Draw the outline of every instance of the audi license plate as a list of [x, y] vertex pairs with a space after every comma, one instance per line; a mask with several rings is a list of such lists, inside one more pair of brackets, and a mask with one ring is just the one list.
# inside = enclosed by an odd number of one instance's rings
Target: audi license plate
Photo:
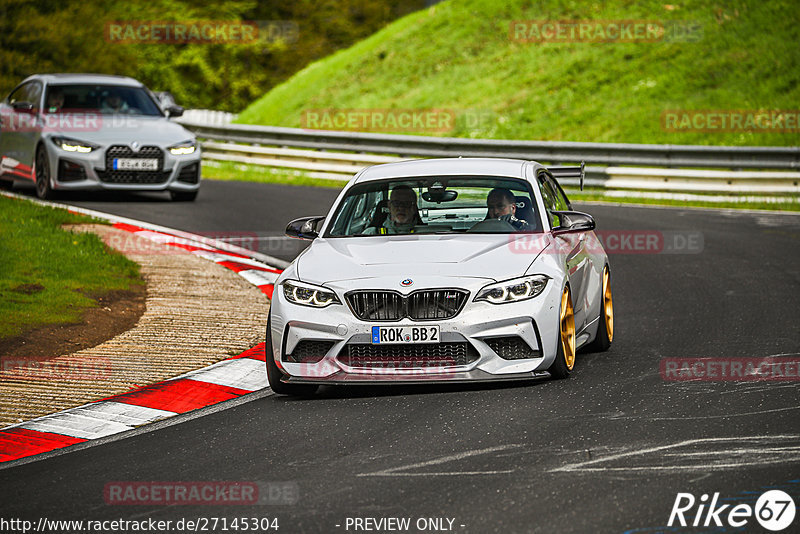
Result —
[[372, 344], [399, 344], [440, 343], [440, 328], [437, 324], [436, 326], [404, 326], [400, 327], [380, 326], [372, 326]]
[[158, 170], [158, 159], [145, 159], [123, 158], [115, 158], [113, 161], [113, 169], [116, 170], [150, 171]]

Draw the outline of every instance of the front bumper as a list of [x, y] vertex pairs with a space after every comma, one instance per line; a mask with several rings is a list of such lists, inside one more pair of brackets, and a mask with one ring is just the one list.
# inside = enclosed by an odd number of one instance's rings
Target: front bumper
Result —
[[[548, 376], [545, 371], [554, 361], [558, 336], [558, 316], [562, 286], [555, 280], [550, 280], [544, 291], [533, 299], [516, 303], [492, 304], [485, 302], [473, 302], [475, 291], [471, 290], [467, 303], [458, 315], [449, 320], [415, 321], [407, 318], [390, 322], [372, 322], [359, 320], [344, 302], [343, 291], [335, 290], [343, 304], [320, 309], [297, 305], [287, 301], [279, 287], [274, 291], [271, 312], [272, 357], [287, 376], [285, 381], [292, 383], [354, 384], [397, 382], [406, 383], [431, 383], [457, 381], [519, 380]], [[349, 344], [370, 345], [372, 326], [407, 326], [432, 324], [440, 326], [441, 342], [466, 342], [473, 357], [464, 365], [432, 366], [399, 366], [395, 364], [356, 367], [346, 364]], [[303, 341], [322, 341], [330, 347], [318, 362], [302, 363], [287, 361], [286, 357]], [[505, 359], [492, 349], [493, 340], [518, 337], [529, 347], [531, 357], [522, 359]]]
[[53, 188], [59, 190], [163, 191], [168, 190], [185, 192], [198, 191], [201, 179], [201, 155], [199, 150], [190, 155], [174, 156], [166, 148], [162, 148], [163, 162], [159, 171], [142, 172], [137, 175], [132, 171], [113, 171], [107, 167], [106, 148], [96, 149], [89, 153], [67, 152], [53, 145], [48, 140], [47, 145]]

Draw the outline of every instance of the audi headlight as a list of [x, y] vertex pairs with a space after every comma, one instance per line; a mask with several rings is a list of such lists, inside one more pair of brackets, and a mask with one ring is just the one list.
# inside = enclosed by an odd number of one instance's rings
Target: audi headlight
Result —
[[65, 137], [51, 137], [53, 143], [63, 150], [69, 152], [88, 153], [100, 147], [94, 144]]
[[333, 304], [341, 304], [340, 300], [332, 290], [323, 287], [292, 280], [287, 280], [282, 283], [285, 298], [291, 302], [302, 305], [319, 308], [323, 308]]
[[172, 155], [188, 155], [194, 153], [196, 149], [196, 145], [195, 141], [188, 141], [169, 147], [169, 150]]
[[546, 275], [533, 275], [488, 285], [480, 290], [474, 300], [477, 301], [485, 301], [493, 304], [497, 304], [521, 301], [533, 298], [540, 294], [544, 289], [549, 279]]

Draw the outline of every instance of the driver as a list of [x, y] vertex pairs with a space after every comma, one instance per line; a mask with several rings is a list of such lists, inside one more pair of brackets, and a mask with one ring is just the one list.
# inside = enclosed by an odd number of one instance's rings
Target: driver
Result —
[[53, 113], [57, 112], [63, 107], [65, 98], [63, 93], [61, 89], [57, 88], [53, 88], [49, 90], [47, 100], [47, 108], [48, 112]]
[[487, 219], [498, 219], [506, 222], [510, 224], [518, 231], [527, 231], [533, 229], [527, 221], [516, 218], [516, 199], [513, 193], [509, 189], [503, 188], [494, 188], [489, 193], [487, 197]]
[[417, 207], [417, 196], [413, 189], [407, 185], [398, 185], [392, 190], [389, 201], [389, 215], [381, 227], [370, 227], [365, 229], [363, 234], [367, 235], [384, 234], [406, 234], [414, 232], [414, 226], [421, 223]]

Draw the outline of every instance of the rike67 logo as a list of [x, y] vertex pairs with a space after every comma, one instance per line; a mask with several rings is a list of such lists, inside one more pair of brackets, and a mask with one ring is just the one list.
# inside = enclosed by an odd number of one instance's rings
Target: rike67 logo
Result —
[[[692, 493], [678, 493], [673, 505], [669, 519], [668, 526], [696, 527], [727, 526], [738, 528], [746, 527], [754, 517], [763, 529], [775, 532], [784, 530], [793, 523], [796, 512], [796, 506], [791, 496], [780, 490], [769, 490], [762, 494], [753, 507], [749, 504], [720, 504], [720, 493], [714, 493], [710, 501], [708, 494], [703, 494], [698, 501]], [[726, 502], [731, 499], [721, 499]]]

